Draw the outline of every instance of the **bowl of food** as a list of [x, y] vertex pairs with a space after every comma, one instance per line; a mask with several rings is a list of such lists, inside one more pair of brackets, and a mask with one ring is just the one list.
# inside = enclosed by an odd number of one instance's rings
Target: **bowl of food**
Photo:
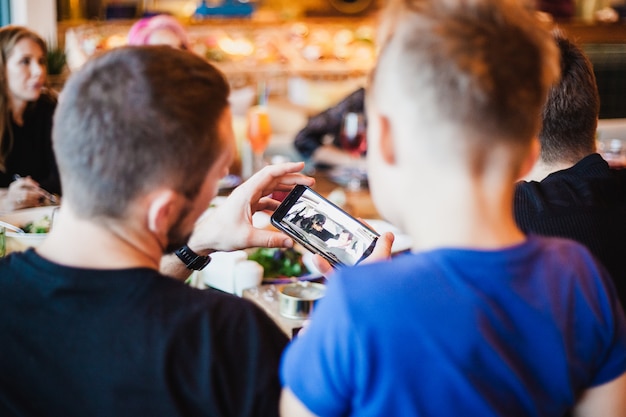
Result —
[[52, 206], [39, 207], [17, 210], [0, 216], [0, 221], [5, 222], [22, 229], [26, 233], [21, 233], [6, 229], [6, 253], [18, 251], [22, 251], [30, 247], [36, 247], [40, 245], [48, 235], [54, 211], [58, 207]]

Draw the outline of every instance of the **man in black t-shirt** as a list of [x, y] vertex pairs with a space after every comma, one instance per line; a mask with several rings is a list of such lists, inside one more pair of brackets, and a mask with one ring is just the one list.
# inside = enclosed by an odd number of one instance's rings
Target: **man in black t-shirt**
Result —
[[595, 136], [600, 102], [592, 66], [580, 48], [568, 40], [557, 36], [557, 41], [561, 54], [562, 78], [552, 89], [543, 110], [543, 123], [539, 138], [541, 147], [539, 158], [526, 180], [518, 183], [515, 192], [515, 221], [524, 232], [571, 238], [584, 244], [596, 255], [609, 271], [617, 288], [622, 304], [626, 305], [626, 247], [623, 242], [626, 231], [626, 170], [613, 170], [597, 152]]
[[210, 216], [195, 227], [196, 221], [216, 194], [219, 180], [226, 174], [235, 150], [228, 99], [229, 88], [223, 74], [198, 56], [170, 47], [122, 47], [93, 59], [69, 78], [55, 114], [53, 141], [65, 197], [50, 234], [40, 248], [0, 258], [0, 416], [277, 416], [280, 386], [277, 369], [287, 338], [267, 315], [251, 302], [225, 293], [194, 289], [181, 282], [194, 270], [200, 269], [210, 261], [210, 251], [239, 249], [248, 246], [293, 246], [293, 242], [280, 232], [255, 229], [250, 222], [252, 212], [276, 208], [279, 203], [264, 196], [297, 184], [312, 185], [313, 180], [298, 174], [304, 164], [296, 163], [269, 166], [236, 189]]

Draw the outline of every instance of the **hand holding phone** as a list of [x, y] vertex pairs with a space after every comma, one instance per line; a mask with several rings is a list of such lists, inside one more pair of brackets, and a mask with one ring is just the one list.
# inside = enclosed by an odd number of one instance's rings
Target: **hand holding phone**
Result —
[[271, 217], [271, 221], [274, 226], [286, 233], [308, 250], [321, 256], [334, 266], [346, 265], [351, 266], [357, 264], [371, 254], [379, 235], [368, 226], [353, 217], [308, 187], [298, 184], [284, 200]]

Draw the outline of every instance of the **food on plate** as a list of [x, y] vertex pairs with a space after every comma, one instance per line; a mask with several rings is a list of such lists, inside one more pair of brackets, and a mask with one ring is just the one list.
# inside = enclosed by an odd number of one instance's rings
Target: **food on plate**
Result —
[[21, 228], [27, 233], [34, 233], [41, 234], [48, 233], [50, 229], [51, 225], [51, 221], [50, 217], [46, 215], [39, 219], [35, 221], [26, 224]]
[[292, 248], [283, 249], [277, 248], [259, 248], [248, 255], [248, 259], [258, 262], [264, 268], [264, 278], [291, 277], [298, 277], [309, 273], [308, 269], [303, 262], [301, 253]]

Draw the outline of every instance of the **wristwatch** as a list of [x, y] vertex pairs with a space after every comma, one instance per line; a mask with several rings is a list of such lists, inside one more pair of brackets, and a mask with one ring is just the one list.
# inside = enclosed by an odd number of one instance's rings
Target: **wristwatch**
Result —
[[175, 251], [175, 253], [180, 260], [185, 264], [188, 269], [198, 271], [204, 269], [211, 261], [211, 257], [207, 255], [208, 256], [203, 256], [196, 253], [186, 245], [184, 245]]

